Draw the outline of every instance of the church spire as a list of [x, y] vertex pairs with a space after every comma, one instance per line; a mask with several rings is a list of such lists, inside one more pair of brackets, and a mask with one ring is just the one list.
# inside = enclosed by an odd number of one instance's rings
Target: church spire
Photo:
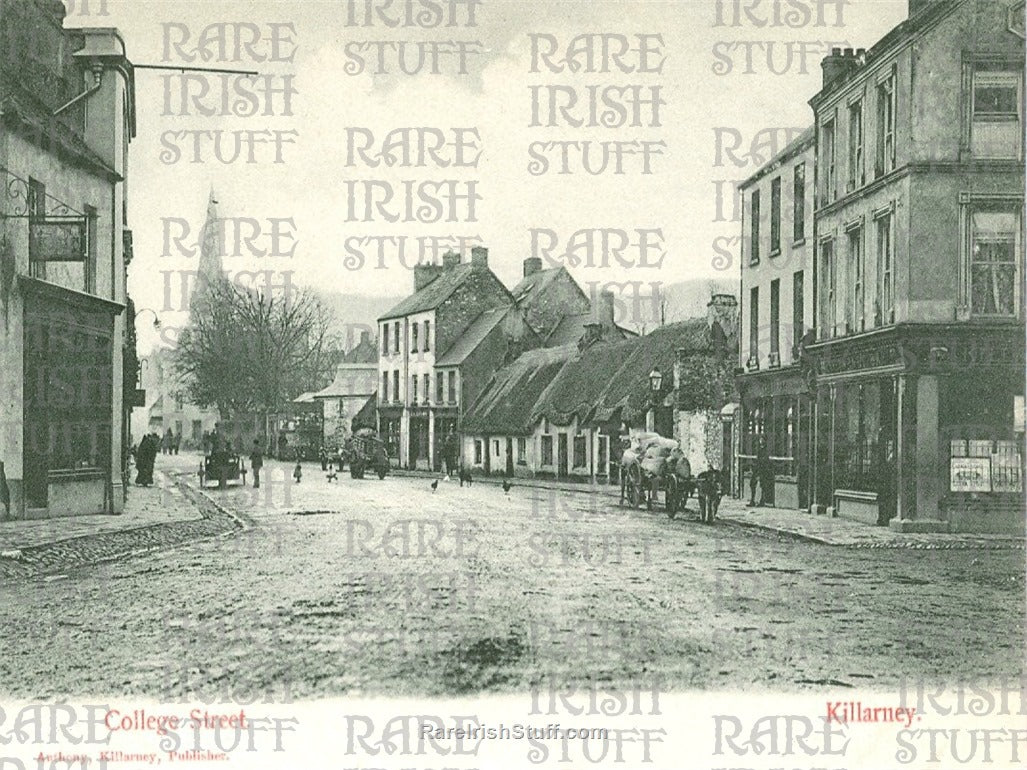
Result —
[[224, 226], [218, 215], [218, 201], [212, 185], [209, 195], [205, 222], [201, 231], [199, 244], [200, 250], [197, 279], [190, 303], [194, 313], [200, 310], [204, 304], [208, 287], [220, 280], [223, 276], [222, 249]]

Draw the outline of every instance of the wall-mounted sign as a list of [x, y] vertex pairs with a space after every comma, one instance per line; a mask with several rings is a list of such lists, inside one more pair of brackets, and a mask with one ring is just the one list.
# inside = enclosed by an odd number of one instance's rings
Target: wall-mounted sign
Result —
[[991, 492], [991, 462], [989, 457], [951, 457], [950, 462], [950, 491], [957, 492]]
[[41, 262], [83, 262], [86, 258], [86, 220], [80, 217], [68, 218], [40, 218], [29, 219], [29, 251], [30, 261]]

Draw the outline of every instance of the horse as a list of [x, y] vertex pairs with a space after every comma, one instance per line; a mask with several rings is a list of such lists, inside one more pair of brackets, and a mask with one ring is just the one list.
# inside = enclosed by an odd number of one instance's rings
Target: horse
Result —
[[697, 494], [699, 505], [700, 521], [704, 523], [712, 523], [716, 516], [723, 493], [723, 487], [721, 471], [711, 468], [697, 475]]

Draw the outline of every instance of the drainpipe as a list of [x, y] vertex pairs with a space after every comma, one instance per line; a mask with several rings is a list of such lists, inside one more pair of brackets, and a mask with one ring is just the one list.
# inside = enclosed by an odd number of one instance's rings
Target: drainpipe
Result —
[[91, 67], [93, 75], [94, 81], [93, 85], [53, 112], [53, 116], [57, 116], [97, 91], [101, 87], [102, 74], [104, 70], [104, 65], [100, 62], [94, 62]]

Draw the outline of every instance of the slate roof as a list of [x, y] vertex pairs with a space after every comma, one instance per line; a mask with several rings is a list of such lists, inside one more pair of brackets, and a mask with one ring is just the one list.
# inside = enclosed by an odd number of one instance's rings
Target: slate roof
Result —
[[51, 111], [37, 97], [6, 77], [0, 77], [0, 118], [20, 125], [31, 130], [35, 136], [46, 137], [52, 142], [55, 150], [71, 161], [113, 180], [122, 180], [121, 176], [104, 162], [89, 146], [79, 134], [60, 119], [53, 116]]
[[364, 428], [376, 429], [377, 425], [376, 419], [377, 399], [377, 390], [368, 399], [358, 412], [353, 418], [351, 424], [351, 429], [354, 431]]
[[480, 314], [472, 323], [457, 339], [454, 343], [436, 362], [436, 366], [456, 366], [461, 364], [481, 343], [496, 326], [505, 318], [511, 307], [507, 306], [487, 310]]
[[525, 352], [514, 361], [497, 372], [492, 380], [463, 417], [461, 431], [465, 433], [512, 435], [531, 433], [534, 424], [531, 420], [531, 415], [540, 396], [569, 360], [578, 354], [576, 345], [554, 348], [544, 348]]
[[[374, 391], [378, 373], [377, 367], [364, 364], [354, 364], [342, 363], [337, 366], [335, 375], [332, 382], [320, 391], [311, 393], [311, 401], [320, 398], [334, 398], [357, 395], [362, 395]], [[362, 384], [361, 379], [367, 383], [367, 390], [354, 392], [356, 386]]]
[[404, 317], [411, 314], [435, 309], [447, 299], [471, 276], [473, 267], [470, 262], [457, 265], [444, 269], [439, 276], [419, 291], [407, 297], [378, 319], [378, 321]]
[[610, 343], [599, 343], [588, 348], [567, 363], [542, 395], [532, 412], [531, 425], [544, 418], [558, 425], [568, 425], [575, 417], [581, 422], [604, 422], [635, 418], [647, 409], [649, 394], [649, 372], [657, 366], [665, 378], [672, 378], [677, 348], [688, 348], [694, 351], [713, 349], [712, 337], [705, 317], [659, 327], [648, 335]]
[[523, 306], [532, 304], [536, 297], [540, 296], [549, 285], [554, 282], [565, 268], [561, 267], [539, 270], [521, 280], [511, 291], [517, 302]]

